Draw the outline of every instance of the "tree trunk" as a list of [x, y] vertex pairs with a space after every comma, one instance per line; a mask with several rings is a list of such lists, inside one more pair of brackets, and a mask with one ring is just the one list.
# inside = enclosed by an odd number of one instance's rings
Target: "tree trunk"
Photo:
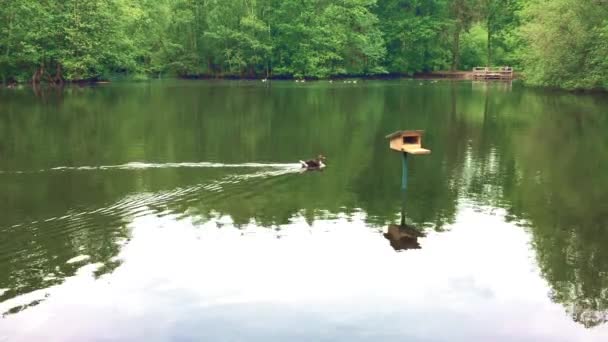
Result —
[[48, 83], [51, 87], [55, 87], [56, 84], [55, 83], [53, 79], [49, 73], [47, 72], [45, 72], [44, 75], [44, 77], [45, 75]]
[[454, 40], [453, 44], [454, 44], [452, 52], [452, 62], [451, 69], [452, 71], [456, 71], [459, 65], [460, 51], [460, 33], [461, 29], [460, 25], [457, 25], [453, 36]]
[[487, 44], [487, 67], [492, 66], [492, 34], [491, 30], [488, 25]]
[[[9, 15], [8, 31], [6, 43], [5, 57], [6, 69], [10, 69], [8, 67], [9, 62], [10, 50], [12, 34], [13, 20], [13, 15]], [[7, 70], [3, 71], [2, 80], [3, 85], [6, 85], [6, 74]]]
[[270, 71], [272, 68], [272, 62], [273, 48], [273, 44], [270, 21], [268, 21], [267, 25], [268, 31], [267, 29], [268, 35], [268, 40], [270, 48], [270, 52], [267, 56], [266, 71], [266, 78], [270, 78]]
[[56, 67], [56, 73], [54, 77], [53, 78], [53, 82], [58, 85], [61, 86], [63, 86], [64, 82], [62, 75], [62, 68], [60, 63], [58, 63]]
[[44, 67], [42, 63], [36, 70], [32, 77], [32, 83], [36, 85], [39, 84], [44, 73]]

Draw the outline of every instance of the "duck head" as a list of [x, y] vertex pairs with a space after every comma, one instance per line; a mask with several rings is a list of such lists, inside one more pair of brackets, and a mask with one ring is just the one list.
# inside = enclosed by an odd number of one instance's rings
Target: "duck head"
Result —
[[320, 167], [325, 167], [326, 163], [326, 157], [322, 155], [319, 155], [317, 158], [317, 162], [318, 162]]

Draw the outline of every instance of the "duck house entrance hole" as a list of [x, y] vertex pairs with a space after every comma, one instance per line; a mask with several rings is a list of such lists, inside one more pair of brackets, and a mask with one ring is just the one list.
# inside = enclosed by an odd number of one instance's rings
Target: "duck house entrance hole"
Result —
[[403, 144], [413, 144], [417, 145], [420, 144], [420, 137], [418, 136], [403, 136]]

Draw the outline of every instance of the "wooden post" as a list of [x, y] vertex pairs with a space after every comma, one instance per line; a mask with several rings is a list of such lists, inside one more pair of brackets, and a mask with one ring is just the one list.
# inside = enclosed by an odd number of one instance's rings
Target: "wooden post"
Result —
[[401, 212], [401, 227], [405, 227], [405, 211], [407, 183], [408, 169], [407, 157], [407, 153], [403, 151], [402, 156], [402, 182], [401, 191], [402, 195]]

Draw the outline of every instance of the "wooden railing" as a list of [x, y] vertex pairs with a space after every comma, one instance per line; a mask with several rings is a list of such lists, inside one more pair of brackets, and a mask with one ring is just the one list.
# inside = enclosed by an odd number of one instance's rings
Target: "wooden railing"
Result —
[[495, 68], [487, 67], [474, 67], [472, 72], [474, 79], [513, 79], [513, 68], [506, 66], [504, 67], [493, 67]]

